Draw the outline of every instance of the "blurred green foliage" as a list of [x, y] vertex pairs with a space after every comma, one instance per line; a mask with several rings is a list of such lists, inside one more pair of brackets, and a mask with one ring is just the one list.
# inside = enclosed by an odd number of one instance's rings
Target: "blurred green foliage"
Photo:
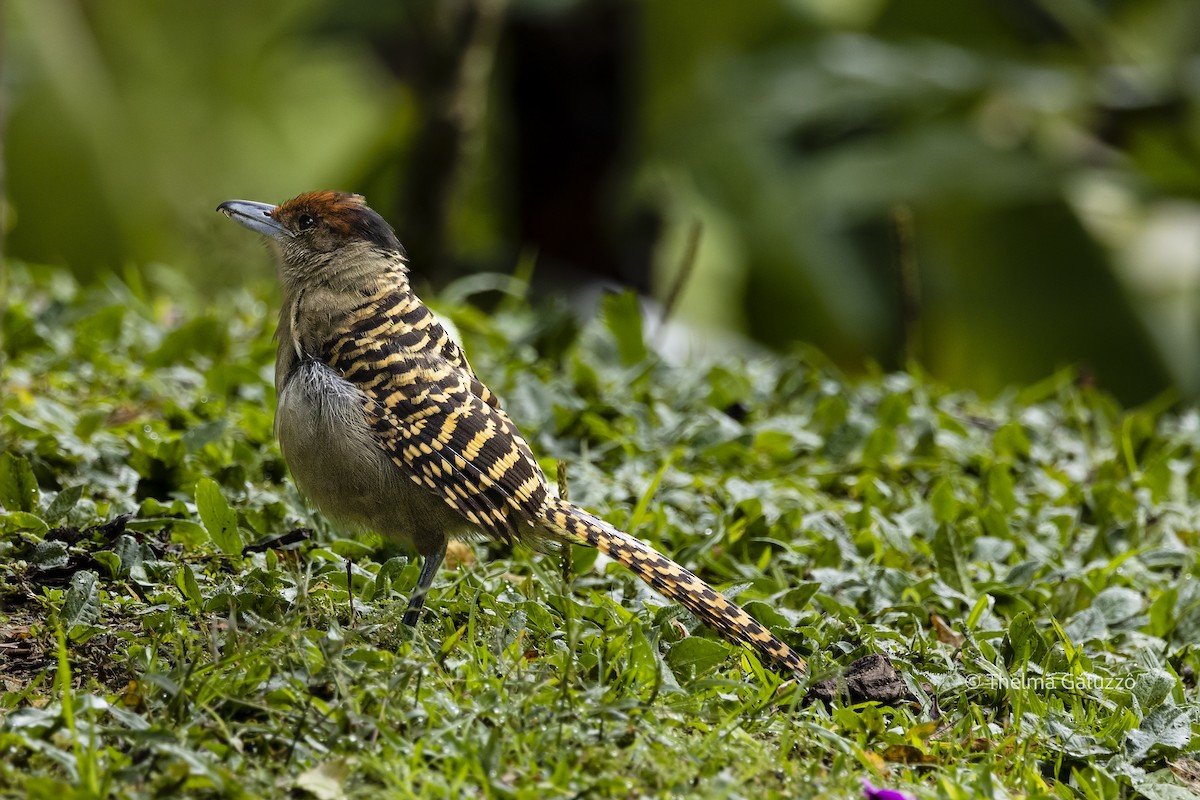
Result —
[[[1141, 401], [1173, 386], [1190, 396], [1200, 390], [1200, 115], [1200, 5], [1190, 0], [966, 0], [753, 0], [736, 5], [668, 0], [605, 3], [472, 0], [410, 5], [302, 0], [290, 3], [182, 4], [125, 0], [9, 0], [6, 29], [8, 253], [37, 262], [67, 263], [80, 274], [166, 263], [202, 288], [268, 275], [267, 257], [210, 211], [231, 196], [275, 201], [318, 186], [363, 191], [411, 243], [444, 223], [446, 259], [460, 268], [511, 271], [521, 247], [546, 254], [553, 244], [533, 239], [519, 220], [522, 188], [519, 48], [539, 46], [512, 34], [519, 23], [546, 26], [602, 6], [618, 18], [616, 93], [629, 107], [613, 119], [620, 156], [597, 184], [595, 214], [617, 253], [629, 250], [633, 221], [649, 216], [655, 293], [667, 298], [684, 265], [691, 271], [674, 313], [695, 326], [741, 330], [773, 348], [810, 340], [853, 370], [872, 360], [892, 369], [913, 357], [946, 381], [990, 392], [1073, 363], [1126, 401]], [[461, 40], [454, 25], [472, 16], [502, 15], [500, 33]], [[428, 158], [429, 144], [455, 119], [461, 126], [452, 164]], [[431, 75], [458, 73], [480, 90], [445, 98]], [[579, 82], [580, 107], [608, 114], [590, 83]], [[694, 262], [685, 258], [690, 232], [699, 221], [702, 237]], [[426, 219], [422, 192], [449, 217]], [[591, 154], [582, 137], [565, 148]]]
[[403, 88], [389, 83], [363, 50], [313, 37], [310, 22], [322, 4], [313, 0], [290, 3], [174, 4], [118, 0], [114, 2], [10, 2], [5, 80], [13, 97], [6, 144], [9, 198], [16, 211], [8, 252], [42, 262], [65, 263], [84, 273], [160, 262], [188, 272], [198, 285], [237, 282], [249, 263], [248, 249], [231, 247], [213, 208], [231, 196], [281, 198], [317, 186], [343, 183], [376, 148], [405, 137]]

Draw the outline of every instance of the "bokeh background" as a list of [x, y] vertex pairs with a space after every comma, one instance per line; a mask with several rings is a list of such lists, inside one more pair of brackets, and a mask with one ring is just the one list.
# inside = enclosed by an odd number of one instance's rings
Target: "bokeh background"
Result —
[[230, 197], [276, 201], [316, 187], [358, 191], [392, 222], [411, 253], [417, 286], [434, 290], [474, 273], [529, 273], [542, 296], [575, 296], [596, 285], [631, 285], [711, 342], [741, 339], [781, 351], [809, 341], [850, 371], [920, 364], [941, 381], [989, 394], [1071, 365], [1128, 403], [1200, 393], [1200, 7], [1196, 0], [537, 0], [168, 2], [164, 0], [8, 0], [3, 3], [4, 247], [7, 259], [68, 267], [86, 280], [137, 274], [153, 285], [215, 297], [224, 287], [273, 277], [261, 245], [213, 212]]

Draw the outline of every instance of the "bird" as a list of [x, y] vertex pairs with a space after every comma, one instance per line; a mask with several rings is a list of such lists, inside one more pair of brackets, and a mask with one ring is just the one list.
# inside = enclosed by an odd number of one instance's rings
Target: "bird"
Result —
[[679, 603], [730, 642], [749, 646], [797, 678], [807, 673], [805, 660], [747, 612], [673, 560], [588, 511], [555, 495], [526, 441], [433, 312], [411, 290], [406, 253], [393, 228], [357, 194], [330, 190], [305, 193], [279, 204], [229, 199], [216, 210], [269, 240], [275, 249], [282, 296], [277, 334], [275, 431], [285, 460], [299, 489], [321, 513], [341, 525], [370, 530], [409, 545], [423, 561], [401, 623], [415, 627], [451, 540], [481, 533], [492, 539], [541, 547], [558, 542], [596, 547], [665, 596]]

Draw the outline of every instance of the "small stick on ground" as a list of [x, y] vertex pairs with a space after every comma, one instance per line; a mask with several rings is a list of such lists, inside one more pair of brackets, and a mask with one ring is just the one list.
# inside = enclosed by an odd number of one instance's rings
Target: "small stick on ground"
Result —
[[[572, 578], [573, 568], [572, 545], [564, 542], [561, 548], [561, 569], [564, 582], [569, 585]], [[566, 462], [560, 460], [557, 464], [557, 489], [559, 498], [565, 501], [569, 500], [569, 490], [567, 476]]]
[[352, 562], [351, 558], [346, 558], [346, 568], [347, 584], [349, 607], [349, 615], [350, 625], [353, 626], [355, 618], [354, 600], [353, 591]]

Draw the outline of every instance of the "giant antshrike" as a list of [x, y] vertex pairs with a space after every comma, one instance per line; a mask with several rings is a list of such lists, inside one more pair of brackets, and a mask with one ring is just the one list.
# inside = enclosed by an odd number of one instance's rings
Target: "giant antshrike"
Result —
[[597, 547], [732, 641], [747, 644], [799, 675], [806, 669], [802, 659], [755, 619], [687, 570], [644, 543], [582, 509], [554, 496], [527, 443], [433, 314], [410, 289], [405, 252], [391, 227], [356, 194], [325, 191], [303, 194], [278, 206], [231, 199], [217, 209], [246, 227], [270, 238], [278, 247], [283, 300], [278, 331], [276, 429], [285, 458], [300, 489], [329, 517], [410, 543], [424, 559], [403, 623], [415, 625], [450, 538], [476, 530], [496, 539], [534, 543], [554, 540]]

